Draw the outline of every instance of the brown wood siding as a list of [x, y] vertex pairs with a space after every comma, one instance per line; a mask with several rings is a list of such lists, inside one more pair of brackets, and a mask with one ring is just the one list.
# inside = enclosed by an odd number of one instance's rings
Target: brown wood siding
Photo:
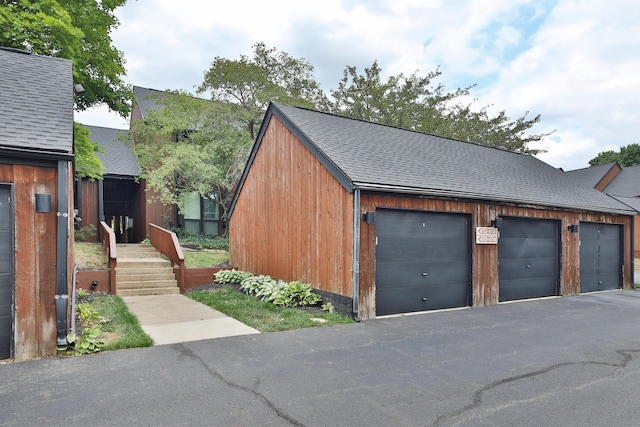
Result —
[[[56, 353], [56, 326], [55, 303], [56, 265], [56, 243], [57, 169], [53, 168], [18, 165], [0, 165], [0, 182], [12, 183], [14, 187], [15, 241], [15, 360], [23, 360]], [[36, 193], [51, 193], [52, 213], [35, 213], [35, 197]]]
[[99, 206], [98, 202], [99, 200], [98, 181], [81, 180], [81, 204], [80, 206], [82, 222], [82, 227], [93, 225], [95, 232], [95, 238], [91, 241], [100, 241], [98, 232], [100, 219], [98, 210]]
[[162, 204], [159, 200], [154, 199], [155, 193], [151, 190], [146, 188], [146, 180], [141, 180], [140, 202], [144, 208], [145, 236], [149, 234], [149, 224], [153, 224], [164, 228], [168, 226], [167, 221], [171, 223], [171, 226], [175, 226], [176, 222], [174, 205], [167, 206]]
[[[625, 216], [554, 210], [461, 201], [448, 201], [418, 197], [399, 196], [388, 194], [365, 193], [361, 195], [361, 212], [375, 211], [377, 207], [463, 213], [471, 214], [472, 232], [472, 282], [473, 306], [479, 306], [497, 304], [499, 299], [498, 290], [498, 245], [475, 245], [475, 227], [491, 225], [491, 220], [498, 217], [509, 216], [559, 220], [561, 232], [561, 271], [560, 275], [561, 295], [576, 295], [580, 292], [579, 261], [579, 234], [567, 231], [568, 225], [577, 224], [581, 221], [620, 224], [624, 225], [624, 255], [623, 284], [625, 289], [629, 289], [633, 281], [633, 269], [631, 245], [631, 217]], [[359, 314], [361, 319], [375, 318], [375, 225], [368, 225], [362, 221], [361, 225]]]
[[267, 274], [281, 280], [300, 280], [311, 284], [315, 288], [350, 297], [352, 296], [353, 212], [353, 195], [344, 189], [338, 182], [277, 118], [272, 117], [237, 201], [229, 226], [231, 263], [240, 269], [257, 274]]

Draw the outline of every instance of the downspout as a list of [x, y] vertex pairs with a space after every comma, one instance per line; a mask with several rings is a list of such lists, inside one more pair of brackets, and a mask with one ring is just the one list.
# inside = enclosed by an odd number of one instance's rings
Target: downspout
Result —
[[352, 270], [353, 296], [352, 300], [353, 304], [352, 309], [352, 314], [355, 321], [360, 321], [359, 314], [359, 270], [360, 248], [360, 190], [356, 188], [354, 191], [354, 206], [353, 213], [354, 211], [353, 224], [353, 261]]
[[[631, 262], [632, 266], [634, 266], [635, 254], [635, 219], [637, 213], [631, 219], [630, 224], [631, 222], [631, 232], [630, 230], [631, 236]], [[631, 276], [631, 289], [635, 289], [635, 268], [636, 267], [632, 267]], [[623, 263], [623, 269], [624, 267], [624, 261]], [[624, 282], [623, 287], [624, 289]]]
[[57, 208], [56, 259], [56, 279], [55, 296], [57, 343], [58, 346], [66, 346], [68, 302], [67, 259], [67, 254], [68, 248], [67, 241], [69, 234], [68, 189], [68, 161], [59, 160], [58, 163], [58, 174], [57, 193], [58, 197]]

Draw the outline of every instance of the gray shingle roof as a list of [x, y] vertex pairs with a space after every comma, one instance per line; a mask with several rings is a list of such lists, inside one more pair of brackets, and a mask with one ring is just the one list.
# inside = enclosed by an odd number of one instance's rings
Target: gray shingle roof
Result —
[[635, 165], [637, 166], [623, 167], [622, 169], [605, 189], [604, 192], [608, 194], [619, 196], [623, 196], [636, 197], [640, 196], [640, 165]]
[[90, 140], [97, 142], [104, 147], [104, 152], [96, 154], [103, 164], [105, 168], [105, 175], [111, 175], [133, 177], [137, 177], [140, 173], [137, 158], [133, 151], [133, 143], [129, 136], [129, 131], [95, 126], [82, 125], [91, 132]]
[[157, 100], [162, 97], [169, 95], [169, 93], [163, 91], [135, 86], [133, 86], [133, 89], [135, 100], [138, 104], [143, 118], [144, 119], [149, 112], [154, 110], [158, 108]]
[[586, 168], [569, 171], [566, 172], [567, 176], [579, 183], [581, 183], [593, 189], [616, 164], [616, 162], [612, 162], [607, 164], [602, 165], [592, 166]]
[[636, 197], [616, 196], [612, 196], [612, 197], [621, 202], [632, 208], [638, 212], [640, 212], [640, 197]]
[[64, 59], [36, 55], [0, 47], [0, 146], [54, 152], [73, 153], [73, 95], [72, 62]]
[[578, 186], [561, 171], [529, 155], [519, 154], [474, 144], [357, 120], [311, 110], [272, 103], [267, 112], [267, 120], [271, 113], [279, 117], [307, 145], [344, 185], [346, 180], [354, 187], [366, 189], [391, 189], [402, 192], [506, 202], [513, 202], [591, 211], [629, 213], [627, 206], [594, 189]]

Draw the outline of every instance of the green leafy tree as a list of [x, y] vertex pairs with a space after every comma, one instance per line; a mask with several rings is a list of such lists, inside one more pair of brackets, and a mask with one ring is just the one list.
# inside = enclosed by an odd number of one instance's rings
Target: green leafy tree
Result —
[[625, 167], [636, 165], [640, 164], [640, 144], [631, 144], [626, 146], [622, 146], [618, 152], [611, 150], [605, 151], [600, 153], [594, 158], [589, 161], [589, 164], [593, 166], [606, 164], [616, 162]]
[[[0, 45], [25, 50], [33, 53], [69, 59], [73, 61], [73, 84], [81, 84], [85, 91], [81, 93], [76, 92], [74, 97], [75, 109], [81, 111], [98, 104], [104, 104], [124, 117], [130, 112], [131, 89], [121, 80], [125, 73], [123, 54], [113, 46], [110, 33], [120, 24], [113, 12], [116, 8], [126, 4], [125, 0], [3, 0], [0, 3]], [[74, 126], [75, 149], [83, 154], [77, 159], [76, 176], [94, 178], [102, 177], [101, 163], [91, 151], [96, 145], [90, 141], [87, 134], [80, 132], [80, 126]]]
[[[104, 172], [104, 167], [98, 158], [96, 157], [95, 152], [100, 152], [103, 148], [97, 143], [91, 141], [90, 136], [90, 132], [85, 128], [79, 124], [74, 122], [75, 155], [76, 159], [75, 175], [79, 177], [87, 178], [91, 180], [102, 179]], [[77, 142], [82, 140], [82, 144]]]
[[163, 204], [176, 204], [182, 211], [184, 200], [182, 194], [195, 192], [219, 205], [224, 216], [232, 198], [234, 188], [242, 172], [251, 145], [251, 141], [246, 132], [228, 124], [232, 119], [224, 103], [199, 99], [185, 91], [170, 91], [156, 97], [155, 101], [159, 108], [148, 113], [144, 120], [133, 123], [132, 134], [141, 170], [141, 177], [145, 179], [148, 187], [156, 192], [159, 199]]
[[213, 100], [225, 102], [229, 111], [229, 117], [233, 118], [232, 125], [246, 128], [251, 140], [255, 139], [258, 128], [270, 101], [277, 101], [297, 106], [314, 107], [324, 95], [318, 84], [313, 77], [313, 66], [303, 59], [297, 59], [284, 52], [280, 52], [274, 48], [267, 48], [264, 43], [258, 43], [253, 46], [253, 57], [242, 55], [239, 60], [216, 57], [205, 74], [204, 80], [198, 89], [199, 93], [210, 92]]
[[331, 98], [326, 98], [320, 103], [323, 109], [332, 113], [461, 140], [473, 142], [521, 153], [534, 154], [542, 151], [528, 147], [531, 142], [539, 141], [551, 133], [529, 135], [527, 131], [540, 120], [540, 114], [528, 120], [528, 113], [513, 121], [503, 111], [493, 117], [488, 114], [488, 106], [478, 109], [472, 109], [473, 104], [462, 104], [457, 100], [461, 97], [469, 95], [473, 86], [447, 92], [442, 84], [434, 85], [433, 81], [442, 74], [437, 70], [420, 77], [417, 72], [407, 76], [401, 74], [383, 79], [381, 69], [375, 61], [371, 67], [365, 68], [364, 74], [359, 74], [356, 67], [347, 66], [337, 89], [331, 91]]

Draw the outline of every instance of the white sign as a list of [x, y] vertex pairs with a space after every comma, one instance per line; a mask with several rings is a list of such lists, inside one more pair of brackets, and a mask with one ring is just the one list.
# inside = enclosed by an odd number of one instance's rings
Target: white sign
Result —
[[476, 244], [498, 244], [498, 238], [499, 236], [498, 229], [494, 227], [476, 227]]

